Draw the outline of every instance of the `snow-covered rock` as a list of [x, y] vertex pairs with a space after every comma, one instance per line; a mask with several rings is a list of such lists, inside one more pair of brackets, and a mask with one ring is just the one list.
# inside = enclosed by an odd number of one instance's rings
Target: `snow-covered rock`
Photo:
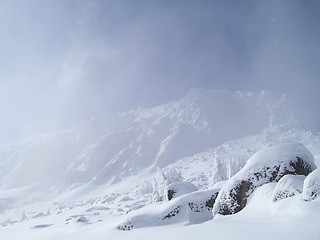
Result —
[[217, 196], [220, 189], [216, 188], [212, 189], [200, 191], [196, 191], [182, 196], [172, 200], [172, 201], [162, 203], [161, 205], [157, 204], [136, 211], [132, 213], [130, 217], [124, 222], [118, 225], [116, 229], [123, 230], [130, 230], [133, 228], [137, 228], [151, 226], [156, 226], [170, 224], [179, 222], [186, 221], [193, 224], [207, 221], [213, 218], [212, 211], [213, 206]]
[[214, 214], [228, 215], [236, 213], [243, 209], [246, 205], [248, 198], [255, 188], [260, 186], [266, 183], [279, 181], [285, 174], [307, 175], [316, 168], [312, 154], [300, 143], [293, 143], [289, 144], [282, 144], [261, 150], [255, 154], [250, 158], [245, 166], [224, 185], [218, 195], [214, 208]]
[[164, 191], [165, 192], [164, 194], [167, 201], [169, 201], [173, 199], [181, 196], [198, 190], [196, 186], [193, 184], [189, 182], [185, 182], [179, 181], [181, 182], [176, 182], [172, 183], [167, 186], [166, 187]]
[[320, 169], [318, 168], [315, 170], [307, 176], [304, 182], [303, 191], [303, 199], [307, 201], [313, 200], [318, 197], [320, 196]]
[[302, 193], [303, 189], [303, 184], [305, 177], [306, 176], [300, 175], [284, 175], [279, 181], [273, 193], [273, 201], [277, 201], [286, 198], [294, 196]]

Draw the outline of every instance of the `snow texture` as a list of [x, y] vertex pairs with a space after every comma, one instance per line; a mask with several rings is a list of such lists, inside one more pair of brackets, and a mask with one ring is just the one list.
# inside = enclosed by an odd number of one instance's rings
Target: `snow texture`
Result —
[[273, 194], [273, 200], [274, 202], [290, 197], [301, 194], [303, 190], [303, 185], [305, 177], [306, 176], [300, 175], [285, 175], [278, 182]]
[[303, 199], [307, 201], [313, 200], [318, 197], [320, 196], [320, 170], [318, 167], [317, 169], [307, 176], [304, 182], [303, 191]]
[[270, 182], [278, 182], [285, 174], [307, 175], [316, 168], [312, 154], [300, 143], [293, 143], [289, 144], [282, 144], [275, 146], [266, 148], [258, 152], [249, 159], [246, 165], [223, 186], [219, 194], [214, 207], [214, 214], [228, 215], [236, 213], [242, 210], [246, 206], [248, 198], [255, 188]]

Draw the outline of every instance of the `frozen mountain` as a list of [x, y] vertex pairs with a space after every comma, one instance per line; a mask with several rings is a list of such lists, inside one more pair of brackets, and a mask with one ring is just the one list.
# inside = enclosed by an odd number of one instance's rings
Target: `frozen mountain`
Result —
[[[0, 182], [2, 187], [7, 188], [23, 187], [32, 185], [34, 189], [56, 189], [60, 190], [72, 188], [85, 184], [96, 185], [117, 183], [127, 177], [139, 174], [144, 171], [152, 172], [158, 168], [164, 168], [175, 163], [180, 159], [202, 152], [207, 149], [218, 146], [228, 141], [260, 133], [265, 129], [275, 129], [280, 127], [284, 129], [303, 128], [309, 129], [313, 128], [311, 117], [293, 105], [287, 96], [277, 97], [268, 92], [232, 92], [225, 90], [210, 90], [196, 89], [190, 91], [187, 96], [179, 100], [157, 107], [149, 109], [137, 109], [111, 115], [102, 115], [68, 129], [43, 135], [32, 137], [16, 143], [0, 146]], [[249, 149], [236, 157], [241, 159], [234, 171], [241, 167], [243, 163], [256, 149]], [[225, 178], [227, 173], [221, 173], [217, 180]], [[224, 160], [219, 160], [212, 164], [224, 164]], [[216, 154], [213, 158], [220, 158]]]
[[[276, 146], [282, 143], [291, 144], [302, 143], [312, 155], [316, 165], [320, 167], [320, 136], [313, 121], [314, 117], [296, 105], [286, 96], [277, 97], [267, 92], [237, 92], [195, 89], [182, 99], [151, 109], [137, 109], [111, 115], [102, 115], [64, 130], [32, 137], [18, 142], [0, 146], [0, 239], [69, 239], [75, 237], [82, 240], [94, 237], [96, 239], [141, 239], [146, 235], [154, 239], [171, 238], [175, 236], [187, 239], [198, 239], [202, 236], [214, 235], [221, 239], [318, 239], [320, 232], [318, 227], [320, 199], [318, 195], [318, 169], [305, 178], [288, 177], [278, 184], [273, 182], [256, 188], [248, 199], [246, 207], [237, 214], [229, 216], [216, 216], [212, 219], [212, 196], [216, 196], [222, 187], [240, 173], [250, 158], [266, 147]], [[182, 184], [194, 187], [170, 201], [163, 201], [166, 187], [174, 186], [173, 191]], [[273, 155], [266, 150], [263, 155], [273, 160]], [[119, 231], [125, 222], [124, 230], [134, 229], [128, 232]], [[280, 190], [281, 196], [276, 202], [273, 197], [279, 195]], [[305, 200], [312, 192], [312, 198]]]

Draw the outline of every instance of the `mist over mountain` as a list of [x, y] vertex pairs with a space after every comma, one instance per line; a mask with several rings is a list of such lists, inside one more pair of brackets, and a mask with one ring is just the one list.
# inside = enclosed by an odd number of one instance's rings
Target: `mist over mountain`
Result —
[[154, 172], [158, 167], [163, 168], [176, 162], [180, 159], [199, 153], [209, 148], [216, 147], [228, 141], [260, 133], [265, 129], [279, 127], [286, 129], [300, 128], [309, 130], [315, 127], [312, 121], [312, 116], [302, 112], [301, 108], [293, 104], [287, 96], [276, 97], [269, 92], [235, 92], [224, 90], [214, 90], [192, 89], [186, 97], [160, 106], [148, 109], [137, 109], [110, 115], [101, 115], [67, 129], [29, 138], [22, 141], [0, 147], [0, 155], [1, 163], [0, 174], [1, 185], [8, 188], [32, 185], [37, 189], [63, 188], [63, 189], [89, 183], [95, 185], [116, 183], [129, 176], [139, 174], [144, 171]]
[[69, 1], [60, 0], [39, 2], [38, 0], [1, 0], [0, 5], [0, 48], [1, 52], [0, 97], [1, 114], [0, 125], [0, 144], [37, 134], [64, 128], [103, 113], [113, 113], [125, 111], [140, 106], [147, 108], [163, 104], [184, 97], [191, 88], [207, 88], [249, 91], [259, 91], [266, 89], [280, 95], [285, 92], [307, 108], [318, 111], [320, 104], [317, 100], [320, 87], [318, 62], [320, 62], [320, 21], [319, 17], [320, 5], [317, 0], [292, 0], [288, 1], [270, 0], [224, 1], [204, 0], [200, 1], [184, 0], [167, 1], [147, 0], [132, 1], [128, 0], [88, 1], [79, 0]]

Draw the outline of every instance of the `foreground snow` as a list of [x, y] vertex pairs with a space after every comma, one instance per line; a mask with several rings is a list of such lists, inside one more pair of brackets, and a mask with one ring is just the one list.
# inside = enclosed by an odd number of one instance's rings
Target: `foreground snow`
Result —
[[[5, 239], [20, 240], [25, 239], [42, 240], [57, 239], [61, 240], [66, 239], [75, 239], [79, 240], [96, 239], [129, 239], [131, 240], [147, 238], [156, 240], [161, 239], [200, 239], [198, 238], [213, 236], [218, 239], [264, 239], [268, 240], [273, 239], [319, 239], [320, 233], [319, 223], [320, 219], [319, 209], [320, 207], [320, 198], [310, 202], [303, 201], [301, 194], [277, 202], [273, 202], [272, 197], [276, 184], [271, 183], [258, 188], [252, 195], [246, 208], [237, 214], [230, 216], [219, 216], [214, 219], [201, 224], [189, 225], [185, 222], [163, 226], [156, 226], [137, 229], [130, 231], [120, 231], [115, 228], [117, 224], [125, 219], [126, 215], [120, 216], [111, 216], [104, 210], [97, 209], [88, 216], [89, 206], [79, 206], [62, 213], [29, 220], [9, 226], [0, 228], [0, 235], [1, 239]], [[84, 218], [80, 218], [84, 213], [88, 215]], [[116, 205], [111, 207], [116, 209]], [[162, 207], [157, 204], [157, 208]]]

